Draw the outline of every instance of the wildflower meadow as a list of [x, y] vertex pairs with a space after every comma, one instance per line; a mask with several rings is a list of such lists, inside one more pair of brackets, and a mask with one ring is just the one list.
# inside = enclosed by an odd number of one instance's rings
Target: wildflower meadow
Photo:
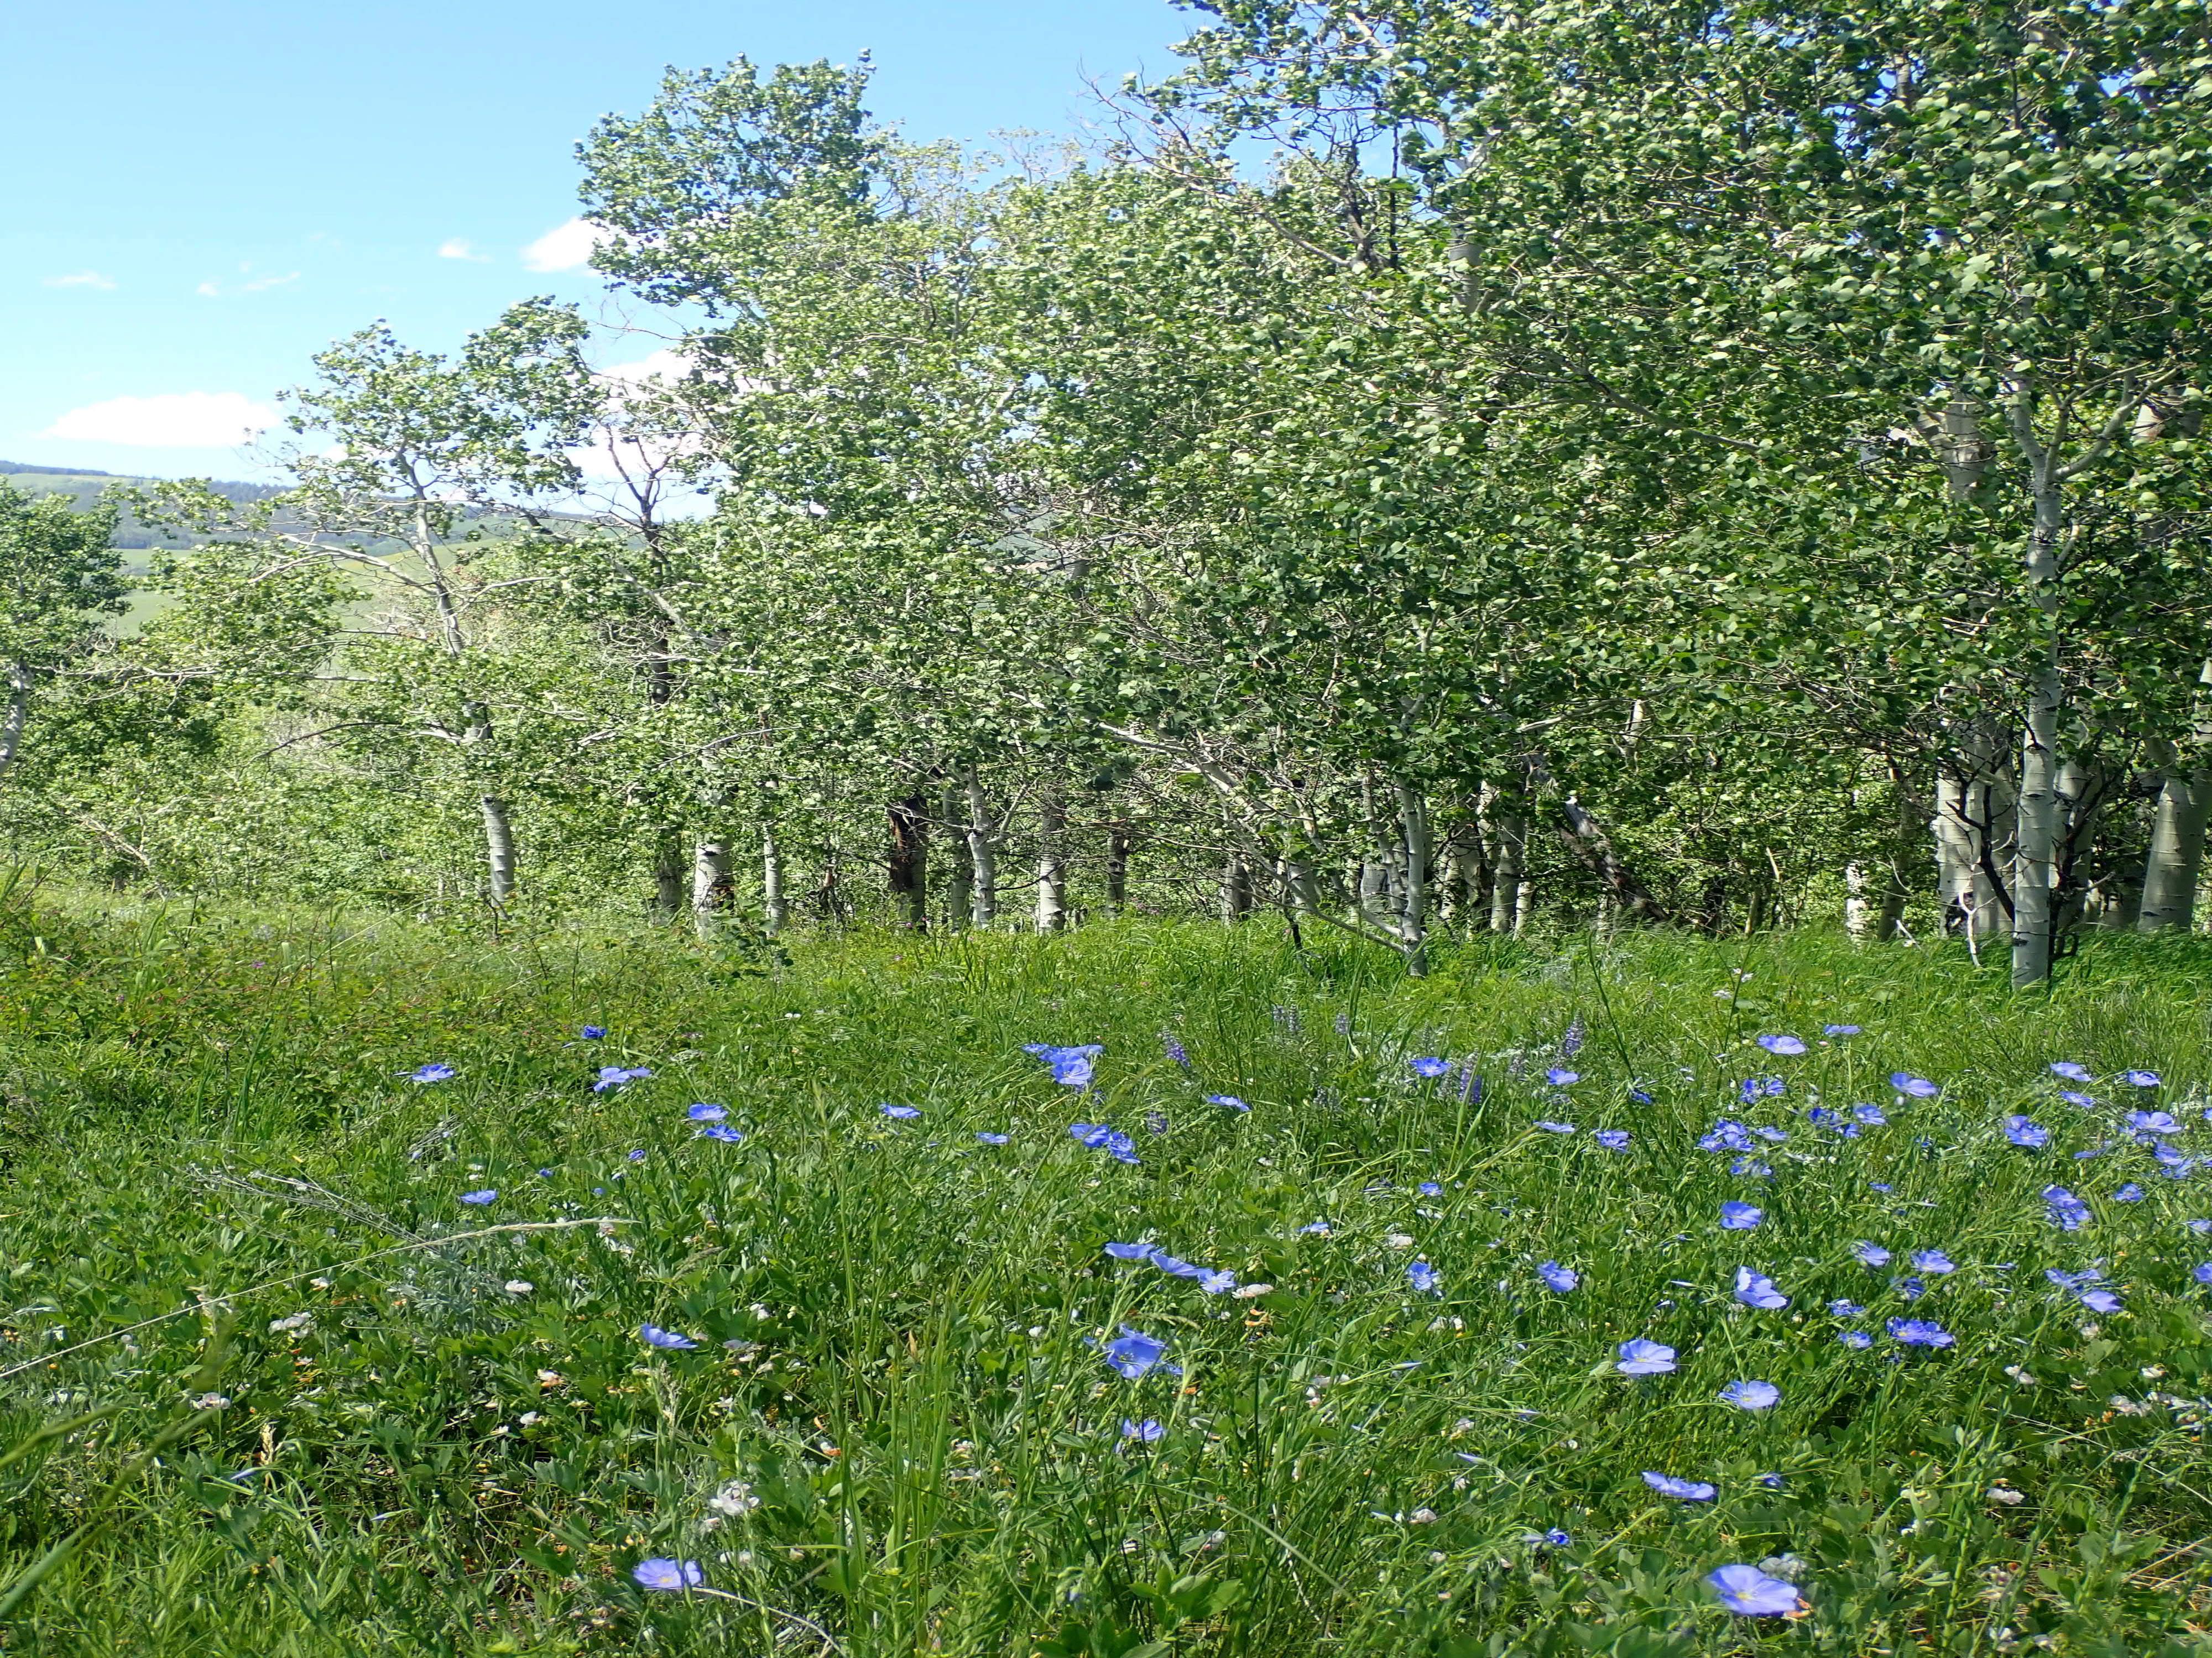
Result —
[[553, 933], [473, 945], [404, 924], [49, 909], [16, 902], [0, 959], [5, 1146], [6, 1646], [41, 1653], [1391, 1655], [2203, 1651], [2206, 1371], [2212, 1361], [2212, 1104], [2205, 1092], [2204, 950], [2185, 941], [2101, 940], [2033, 1002], [1935, 950], [1869, 950], [1808, 934], [1714, 943], [1650, 935], [1550, 949], [1477, 939], [1410, 981], [1384, 951], [1244, 928], [1111, 923], [1067, 938], [854, 936], [755, 959], [656, 931]]

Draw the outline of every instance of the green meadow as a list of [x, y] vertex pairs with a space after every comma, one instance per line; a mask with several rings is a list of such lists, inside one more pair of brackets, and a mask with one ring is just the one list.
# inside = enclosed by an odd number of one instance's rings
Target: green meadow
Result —
[[[1352, 1655], [2206, 1652], [2208, 1301], [2207, 950], [2203, 941], [2094, 938], [2048, 991], [2020, 996], [1952, 947], [1853, 947], [1824, 934], [1445, 945], [1425, 981], [1354, 942], [1288, 942], [1278, 926], [1100, 923], [1066, 938], [855, 934], [744, 949], [651, 928], [523, 931], [491, 943], [380, 918], [88, 907], [14, 895], [0, 931], [6, 1650], [52, 1655], [623, 1654]], [[1748, 1567], [1790, 1615], [1735, 1616], [1710, 1577]], [[1060, 1081], [1025, 1045], [1097, 1046], [1088, 1083]], [[1630, 1342], [1672, 1349], [1672, 1370], [1621, 1374]], [[1724, 1401], [1733, 1382], [1771, 1384], [1763, 1409]]]

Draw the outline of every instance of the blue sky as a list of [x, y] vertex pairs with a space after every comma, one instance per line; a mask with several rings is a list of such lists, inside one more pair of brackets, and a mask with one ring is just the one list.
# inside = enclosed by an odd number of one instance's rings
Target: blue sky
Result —
[[0, 112], [0, 153], [9, 158], [8, 211], [0, 224], [0, 459], [163, 475], [260, 476], [229, 434], [266, 415], [278, 390], [307, 377], [311, 352], [380, 317], [409, 342], [445, 350], [512, 300], [540, 292], [602, 304], [599, 281], [576, 264], [574, 144], [599, 114], [647, 103], [664, 67], [875, 57], [872, 110], [915, 138], [980, 138], [1009, 127], [1071, 132], [1094, 118], [1085, 79], [1112, 86], [1131, 70], [1163, 75], [1195, 20], [1162, 0], [141, 0], [0, 6], [0, 59], [11, 66]]

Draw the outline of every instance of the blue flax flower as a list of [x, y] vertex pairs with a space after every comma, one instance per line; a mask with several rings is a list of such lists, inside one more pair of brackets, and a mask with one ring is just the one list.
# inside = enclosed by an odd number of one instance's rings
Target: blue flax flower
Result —
[[1150, 1254], [1152, 1263], [1159, 1270], [1170, 1275], [1196, 1279], [1205, 1277], [1207, 1269], [1197, 1265], [1170, 1255], [1155, 1248]]
[[1734, 1295], [1740, 1303], [1755, 1309], [1778, 1310], [1789, 1305], [1789, 1297], [1780, 1291], [1771, 1278], [1741, 1265], [1736, 1270]]
[[2198, 1284], [2212, 1285], [2212, 1260], [2197, 1266], [2191, 1269], [2191, 1276]]
[[1114, 1132], [1109, 1125], [1082, 1123], [1070, 1125], [1070, 1134], [1088, 1149], [1098, 1149], [1103, 1146], [1109, 1138]]
[[1553, 1291], [1562, 1294], [1573, 1291], [1579, 1284], [1579, 1273], [1553, 1260], [1547, 1260], [1537, 1267], [1538, 1274]]
[[724, 1144], [738, 1144], [746, 1137], [742, 1131], [726, 1124], [712, 1124], [701, 1128], [699, 1135]]
[[500, 1195], [495, 1187], [460, 1193], [459, 1201], [465, 1204], [479, 1206], [489, 1205]]
[[981, 1144], [996, 1146], [1008, 1145], [1011, 1137], [1007, 1134], [988, 1131], [977, 1131], [975, 1137], [976, 1140]]
[[2142, 1188], [2137, 1184], [2131, 1181], [2124, 1185], [2112, 1194], [2116, 1202], [2132, 1203], [2142, 1201], [2145, 1194]]
[[1729, 1169], [1730, 1175], [1759, 1178], [1770, 1177], [1772, 1173], [1771, 1166], [1760, 1159], [1745, 1154], [1732, 1160]]
[[1848, 1348], [1855, 1350], [1863, 1350], [1873, 1345], [1873, 1338], [1863, 1331], [1847, 1330], [1838, 1333], [1838, 1341]]
[[2063, 1230], [2070, 1231], [2078, 1230], [2090, 1223], [2092, 1213], [2087, 1204], [2066, 1188], [2053, 1185], [2043, 1188], [2041, 1193], [2048, 1206], [2049, 1218]]
[[1886, 1126], [1888, 1121], [1885, 1110], [1876, 1103], [1863, 1102], [1853, 1105], [1852, 1114], [1859, 1123], [1869, 1126]]
[[2161, 1079], [2158, 1073], [2146, 1070], [2136, 1070], [2124, 1071], [2121, 1079], [2130, 1086], [2146, 1089], [2161, 1086]]
[[1126, 1133], [1116, 1130], [1109, 1130], [1100, 1145], [1109, 1156], [1127, 1164], [1135, 1165], [1139, 1163], [1133, 1139]]
[[1687, 1502], [1711, 1501], [1717, 1495], [1717, 1488], [1711, 1483], [1683, 1479], [1658, 1472], [1644, 1471], [1642, 1474], [1643, 1480], [1659, 1494]]
[[2012, 1145], [2030, 1149], [2041, 1149], [2049, 1143], [2050, 1132], [2023, 1114], [2011, 1114], [2005, 1119], [2005, 1136]]
[[1781, 1396], [1779, 1388], [1774, 1384], [1762, 1380], [1738, 1380], [1727, 1384], [1720, 1392], [1719, 1398], [1723, 1402], [1748, 1412], [1764, 1411], [1778, 1404]]
[[2184, 1225], [2191, 1233], [2200, 1236], [2212, 1234], [2212, 1219], [2196, 1218], [2185, 1221]]
[[1425, 1078], [1435, 1078], [1444, 1075], [1450, 1068], [1450, 1061], [1442, 1057], [1426, 1056], [1412, 1059], [1408, 1063], [1415, 1074]]
[[659, 1592], [678, 1592], [702, 1585], [704, 1582], [702, 1569], [697, 1560], [681, 1560], [662, 1558], [653, 1558], [639, 1561], [633, 1568], [632, 1578], [640, 1587]]
[[1672, 1372], [1676, 1369], [1676, 1351], [1670, 1346], [1639, 1338], [1620, 1344], [1617, 1369], [1621, 1374], [1632, 1376], [1659, 1375]]
[[1417, 1190], [1421, 1195], [1434, 1196], [1442, 1194], [1443, 1188], [1441, 1183], [1432, 1181], [1424, 1181], [1418, 1185]]
[[1221, 1269], [1206, 1273], [1199, 1281], [1200, 1288], [1206, 1293], [1212, 1295], [1227, 1294], [1237, 1288], [1236, 1273], [1229, 1269]]
[[1102, 1044], [1062, 1047], [1033, 1043], [1024, 1045], [1024, 1050], [1042, 1060], [1049, 1068], [1055, 1084], [1086, 1090], [1092, 1083], [1096, 1060], [1103, 1052]]
[[1721, 1205], [1719, 1224], [1723, 1230], [1748, 1230], [1756, 1229], [1763, 1221], [1763, 1209], [1748, 1203], [1731, 1200]]
[[455, 1066], [441, 1062], [423, 1065], [408, 1074], [410, 1080], [419, 1084], [434, 1084], [452, 1079], [458, 1074]]
[[2098, 1268], [2094, 1266], [2070, 1273], [2057, 1268], [2047, 1268], [2045, 1275], [2050, 1281], [2071, 1293], [2085, 1308], [2100, 1314], [2112, 1314], [2122, 1310], [2123, 1303], [2114, 1292], [2099, 1286], [2103, 1275]]
[[701, 1102], [693, 1104], [687, 1108], [686, 1115], [691, 1121], [702, 1122], [719, 1122], [726, 1120], [728, 1114], [727, 1108], [719, 1104]]
[[606, 1029], [597, 1025], [586, 1024], [581, 1027], [580, 1034], [583, 1040], [597, 1041], [604, 1039], [607, 1034]]
[[1912, 1266], [1918, 1271], [1936, 1276], [1942, 1276], [1957, 1271], [1956, 1265], [1940, 1249], [1930, 1248], [1913, 1252], [1909, 1257]]
[[1544, 1545], [1555, 1548], [1563, 1548], [1571, 1546], [1571, 1535], [1563, 1528], [1553, 1527], [1544, 1533], [1540, 1540]]
[[1886, 1326], [1891, 1337], [1901, 1344], [1942, 1348], [1954, 1346], [1956, 1338], [1933, 1321], [1899, 1317], [1890, 1319]]
[[2170, 1136], [2184, 1132], [2183, 1127], [2166, 1110], [2136, 1110], [2127, 1112], [2124, 1121], [2130, 1130], [2141, 1136]]
[[1877, 1268], [1888, 1265], [1893, 1258], [1890, 1251], [1876, 1243], [1866, 1241], [1858, 1241], [1850, 1245], [1850, 1251], [1856, 1259], [1867, 1266]]
[[1158, 1420], [1147, 1418], [1141, 1422], [1123, 1418], [1121, 1424], [1121, 1437], [1125, 1441], [1134, 1439], [1145, 1443], [1156, 1442], [1164, 1436], [1165, 1429]]
[[920, 1108], [908, 1104], [884, 1102], [879, 1106], [880, 1114], [887, 1118], [902, 1121], [917, 1119], [922, 1114]]
[[1832, 1037], [1848, 1037], [1862, 1034], [1862, 1027], [1855, 1024], [1830, 1023], [1824, 1026], [1824, 1035]]
[[1728, 1612], [1742, 1616], [1786, 1616], [1797, 1612], [1802, 1600], [1794, 1584], [1767, 1575], [1753, 1565], [1737, 1564], [1721, 1566], [1707, 1576], [1706, 1582], [1712, 1587]]
[[1741, 1123], [1733, 1120], [1723, 1119], [1717, 1122], [1715, 1127], [1700, 1138], [1698, 1143], [1699, 1149], [1708, 1151], [1749, 1151], [1752, 1145], [1748, 1132]]
[[1539, 1119], [1534, 1125], [1536, 1128], [1555, 1134], [1571, 1135], [1577, 1132], [1574, 1124]]
[[1777, 1035], [1761, 1035], [1756, 1039], [1759, 1046], [1769, 1053], [1780, 1056], [1790, 1057], [1802, 1055], [1808, 1051], [1806, 1044], [1795, 1035], [1780, 1034]]
[[1934, 1097], [1941, 1092], [1940, 1085], [1927, 1079], [1903, 1072], [1892, 1073], [1890, 1079], [1892, 1084], [1900, 1094], [1920, 1098]]
[[1417, 1260], [1407, 1266], [1406, 1274], [1410, 1284], [1416, 1292], [1425, 1294], [1442, 1294], [1442, 1282], [1440, 1275], [1433, 1266], [1425, 1261]]
[[1101, 1350], [1111, 1368], [1126, 1380], [1139, 1380], [1161, 1362], [1165, 1351], [1165, 1345], [1125, 1324], [1119, 1337], [1104, 1344]]
[[2099, 1103], [2094, 1097], [2082, 1091], [2072, 1090], [2062, 1090], [2057, 1096], [2062, 1101], [2082, 1108], [2093, 1108]]
[[592, 1085], [593, 1093], [602, 1093], [621, 1089], [631, 1081], [650, 1078], [653, 1074], [649, 1067], [601, 1066], [599, 1077]]
[[2067, 1080], [2087, 1083], [2093, 1080], [2093, 1074], [2087, 1067], [2077, 1062], [2063, 1060], [2052, 1063], [2048, 1066], [2051, 1073]]
[[1601, 1146], [1613, 1151], [1625, 1151], [1631, 1142], [1632, 1136], [1628, 1131], [1618, 1129], [1601, 1129], [1594, 1133], [1593, 1139]]
[[1856, 1316], [1864, 1312], [1864, 1305], [1844, 1299], [1838, 1299], [1830, 1303], [1827, 1309], [1832, 1315], [1839, 1318], [1848, 1318]]
[[1109, 1242], [1103, 1247], [1103, 1253], [1116, 1260], [1139, 1261], [1150, 1260], [1157, 1251], [1157, 1246], [1148, 1242]]
[[1562, 1088], [1572, 1085], [1580, 1080], [1579, 1072], [1562, 1067], [1554, 1066], [1547, 1071], [1546, 1079], [1552, 1086]]
[[665, 1350], [695, 1350], [699, 1344], [690, 1337], [661, 1327], [648, 1322], [641, 1324], [639, 1329], [639, 1337], [647, 1345]]
[[1918, 1300], [1927, 1293], [1927, 1285], [1924, 1280], [1917, 1276], [1907, 1275], [1893, 1280], [1893, 1284], [1904, 1299], [1909, 1302]]
[[1206, 1096], [1207, 1102], [1231, 1108], [1241, 1112], [1248, 1112], [1250, 1108], [1248, 1103], [1237, 1096], [1223, 1094]]

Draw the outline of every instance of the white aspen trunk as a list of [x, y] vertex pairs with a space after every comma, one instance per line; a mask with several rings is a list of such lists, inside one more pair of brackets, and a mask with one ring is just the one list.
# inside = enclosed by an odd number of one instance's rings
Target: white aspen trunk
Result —
[[1497, 824], [1490, 928], [1493, 933], [1517, 933], [1520, 929], [1527, 818], [1515, 813], [1499, 816]]
[[971, 925], [979, 929], [989, 929], [994, 923], [996, 907], [996, 873], [993, 819], [986, 794], [975, 768], [971, 765], [965, 770], [964, 786], [969, 809], [969, 819], [966, 833], [972, 879]]
[[[945, 897], [946, 926], [956, 929], [969, 924], [974, 888], [972, 864], [956, 854], [949, 859]], [[938, 811], [939, 822], [948, 829], [960, 821], [959, 799], [949, 785], [943, 790]]]
[[780, 847], [773, 824], [766, 824], [762, 830], [762, 864], [764, 931], [772, 937], [782, 931], [788, 920], [788, 906], [784, 890], [784, 872]]
[[1955, 905], [1972, 925], [1975, 859], [1966, 814], [1966, 786], [1960, 779], [1948, 774], [1939, 774], [1936, 781], [1934, 810], [1929, 824], [1937, 868], [1939, 900], [1947, 912]]
[[1221, 878], [1218, 903], [1220, 919], [1225, 924], [1233, 924], [1245, 918], [1251, 908], [1251, 884], [1249, 869], [1241, 855], [1231, 853], [1225, 860]]
[[2208, 817], [2212, 817], [2212, 768], [2187, 774], [2171, 771], [2165, 776], [2155, 808], [2151, 842], [2145, 865], [2136, 926], [2144, 932], [2171, 929], [2191, 931], [2194, 921], [2196, 895], [2205, 853]]
[[1855, 861], [1846, 865], [1844, 874], [1846, 893], [1844, 907], [1844, 925], [1847, 935], [1854, 940], [1864, 940], [1869, 930], [1867, 903], [1865, 895], [1865, 875], [1863, 866]]
[[726, 843], [719, 838], [702, 838], [695, 844], [690, 899], [695, 932], [701, 939], [711, 938], [720, 931], [722, 915], [729, 902], [732, 887], [730, 853]]
[[1518, 938], [1523, 935], [1533, 914], [1534, 888], [1533, 879], [1525, 876], [1516, 883], [1514, 908], [1510, 932], [1513, 937]]
[[654, 909], [658, 917], [672, 917], [679, 912], [684, 903], [680, 826], [666, 825], [655, 830], [653, 846]]
[[1376, 858], [1370, 856], [1362, 859], [1358, 866], [1357, 878], [1357, 900], [1358, 919], [1367, 926], [1380, 927], [1384, 924], [1388, 908], [1386, 901], [1388, 881], [1384, 867]]
[[2033, 429], [2033, 387], [2023, 381], [2014, 397], [2009, 414], [2020, 446], [2029, 463], [2034, 509], [2024, 568], [2047, 638], [2028, 675], [2027, 718], [2021, 738], [2011, 952], [2011, 981], [2016, 988], [2031, 987], [2048, 980], [2054, 956], [2052, 889], [2058, 833], [2059, 723], [2063, 698], [2058, 636], [2060, 542], [2064, 531], [2063, 477], [2056, 447], [2041, 445]]
[[1064, 930], [1066, 920], [1064, 852], [1065, 805], [1057, 797], [1048, 797], [1041, 805], [1036, 926], [1040, 934]]
[[17, 757], [27, 723], [27, 708], [33, 681], [27, 668], [23, 664], [11, 664], [9, 670], [9, 698], [4, 717], [0, 717], [0, 774], [3, 774]]
[[1426, 972], [1425, 938], [1430, 833], [1426, 806], [1421, 793], [1411, 784], [1401, 782], [1396, 786], [1402, 833], [1404, 887], [1399, 918], [1401, 946], [1410, 973], [1417, 976]]
[[515, 884], [515, 852], [506, 804], [499, 797], [487, 793], [479, 798], [485, 835], [491, 899], [495, 906], [503, 907], [512, 896]]

